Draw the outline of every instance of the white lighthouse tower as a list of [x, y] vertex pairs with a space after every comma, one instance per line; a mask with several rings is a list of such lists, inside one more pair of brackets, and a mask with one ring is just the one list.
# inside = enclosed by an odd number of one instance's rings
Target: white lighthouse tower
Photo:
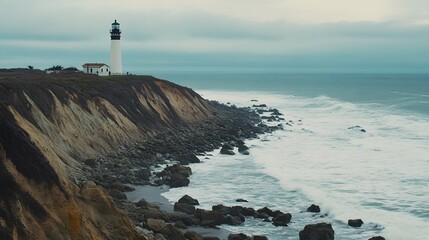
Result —
[[120, 39], [121, 35], [120, 24], [115, 20], [116, 21], [113, 23], [110, 31], [111, 35], [111, 40], [110, 61], [110, 73], [113, 75], [121, 75], [122, 73], [121, 49], [120, 44]]

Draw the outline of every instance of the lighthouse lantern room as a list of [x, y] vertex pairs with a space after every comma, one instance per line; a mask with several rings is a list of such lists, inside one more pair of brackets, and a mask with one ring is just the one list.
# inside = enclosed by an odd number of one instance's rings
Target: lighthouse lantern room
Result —
[[121, 34], [120, 25], [115, 19], [115, 22], [113, 23], [112, 24], [110, 32], [111, 36], [111, 41], [110, 62], [110, 71], [112, 75], [121, 75], [122, 73], [121, 51], [120, 42]]

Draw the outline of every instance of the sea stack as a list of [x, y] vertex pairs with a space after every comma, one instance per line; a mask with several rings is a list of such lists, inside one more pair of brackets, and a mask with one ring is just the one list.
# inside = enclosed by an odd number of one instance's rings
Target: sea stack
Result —
[[122, 69], [121, 52], [120, 41], [121, 35], [120, 24], [115, 20], [114, 24], [113, 22], [110, 30], [111, 36], [111, 40], [110, 61], [110, 74], [113, 75], [122, 75]]

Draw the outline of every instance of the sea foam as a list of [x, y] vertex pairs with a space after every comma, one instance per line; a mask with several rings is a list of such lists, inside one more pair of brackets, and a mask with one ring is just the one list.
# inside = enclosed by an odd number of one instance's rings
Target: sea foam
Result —
[[[333, 224], [338, 239], [362, 239], [377, 235], [382, 235], [389, 239], [423, 239], [427, 236], [429, 227], [429, 211], [427, 203], [429, 196], [429, 153], [429, 119], [425, 116], [408, 114], [397, 109], [387, 108], [380, 104], [367, 103], [357, 104], [341, 101], [324, 96], [306, 98], [288, 95], [253, 92], [197, 91], [206, 98], [243, 106], [255, 104], [251, 99], [257, 99], [259, 104], [263, 103], [279, 109], [286, 119], [284, 131], [278, 131], [247, 142], [250, 147], [251, 156], [224, 156], [214, 152], [214, 156], [204, 160], [202, 164], [193, 166], [194, 173], [189, 187], [170, 191], [164, 195], [173, 201], [182, 194], [189, 193], [200, 200], [203, 207], [208, 208], [215, 204], [234, 205], [233, 198], [249, 198], [249, 206], [256, 207], [266, 206], [292, 213], [293, 221], [286, 230], [252, 220], [239, 227], [226, 226], [229, 230], [246, 232], [258, 234], [265, 233], [272, 239], [296, 239], [298, 233], [306, 224], [327, 221]], [[320, 205], [326, 217], [314, 216], [305, 212], [306, 207], [313, 203]], [[347, 227], [347, 219], [361, 218], [365, 223], [360, 229]]]

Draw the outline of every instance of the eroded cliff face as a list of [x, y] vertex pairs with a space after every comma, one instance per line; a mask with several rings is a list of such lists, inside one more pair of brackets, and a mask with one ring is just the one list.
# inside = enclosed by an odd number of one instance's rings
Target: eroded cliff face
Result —
[[136, 233], [134, 227], [126, 215], [117, 208], [111, 198], [102, 188], [90, 183], [79, 186], [72, 179], [78, 174], [83, 160], [113, 151], [120, 147], [178, 126], [196, 124], [210, 120], [213, 116], [213, 110], [208, 102], [191, 90], [153, 77], [129, 76], [102, 78], [97, 76], [76, 73], [47, 74], [36, 70], [0, 70], [0, 239], [145, 239]]

